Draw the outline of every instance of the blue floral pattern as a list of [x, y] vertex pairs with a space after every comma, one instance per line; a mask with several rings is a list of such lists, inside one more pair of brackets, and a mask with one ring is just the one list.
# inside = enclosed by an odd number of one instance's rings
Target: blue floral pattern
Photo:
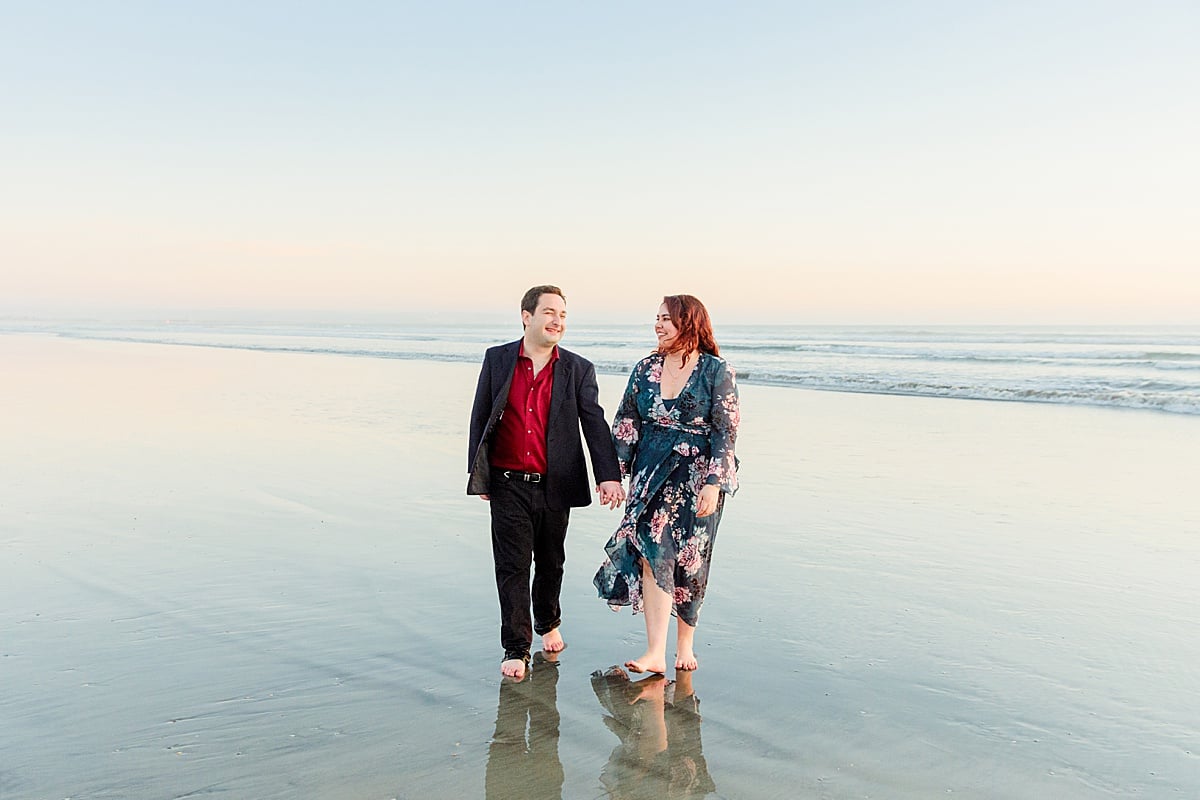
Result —
[[[661, 387], [663, 355], [656, 353], [641, 360], [633, 369], [612, 428], [623, 477], [631, 477], [622, 523], [605, 547], [607, 557], [593, 580], [601, 596], [613, 607], [630, 606], [635, 613], [642, 611], [641, 557], [650, 562], [657, 584], [674, 598], [674, 613], [690, 625], [696, 625], [706, 588], [712, 551], [726, 496], [734, 494], [738, 487], [735, 447], [740, 411], [734, 370], [720, 357], [703, 353], [670, 409], [663, 401]], [[722, 488], [716, 512], [704, 518], [696, 517], [697, 495], [706, 483]]]

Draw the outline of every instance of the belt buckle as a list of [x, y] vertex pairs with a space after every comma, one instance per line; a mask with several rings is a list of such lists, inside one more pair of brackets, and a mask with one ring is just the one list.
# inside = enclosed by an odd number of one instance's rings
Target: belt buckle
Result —
[[540, 483], [542, 480], [542, 474], [538, 473], [528, 473], [515, 470], [505, 470], [501, 473], [507, 480], [518, 480], [529, 483]]

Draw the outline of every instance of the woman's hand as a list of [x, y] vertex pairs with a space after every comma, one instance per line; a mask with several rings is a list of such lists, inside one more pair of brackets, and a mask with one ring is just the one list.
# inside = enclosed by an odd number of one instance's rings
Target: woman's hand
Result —
[[596, 490], [599, 495], [600, 504], [608, 506], [611, 510], [617, 508], [626, 498], [625, 492], [620, 481], [606, 481], [597, 485]]
[[698, 496], [697, 507], [697, 516], [702, 518], [710, 515], [716, 511], [720, 493], [720, 487], [715, 484], [708, 484], [703, 487]]

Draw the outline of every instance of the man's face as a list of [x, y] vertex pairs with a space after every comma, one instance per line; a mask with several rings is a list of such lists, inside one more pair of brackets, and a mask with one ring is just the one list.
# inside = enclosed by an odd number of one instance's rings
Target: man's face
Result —
[[544, 293], [539, 298], [537, 307], [533, 313], [522, 311], [522, 321], [525, 328], [525, 340], [536, 346], [552, 346], [557, 344], [561, 339], [566, 327], [566, 307], [564, 299], [556, 294]]

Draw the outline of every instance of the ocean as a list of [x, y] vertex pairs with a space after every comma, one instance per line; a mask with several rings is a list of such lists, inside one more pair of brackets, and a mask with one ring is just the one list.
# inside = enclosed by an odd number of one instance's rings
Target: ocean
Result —
[[[1200, 415], [1200, 326], [1124, 327], [977, 326], [855, 326], [731, 325], [716, 329], [723, 355], [735, 366], [740, 382], [832, 391], [1114, 407], [1193, 415]], [[478, 362], [485, 347], [518, 338], [514, 324], [381, 323], [176, 321], [128, 322], [0, 320], [0, 333], [37, 333], [73, 338], [270, 351], [455, 362]], [[592, 359], [600, 373], [623, 375], [653, 347], [654, 337], [648, 324], [569, 327], [563, 345]]]

